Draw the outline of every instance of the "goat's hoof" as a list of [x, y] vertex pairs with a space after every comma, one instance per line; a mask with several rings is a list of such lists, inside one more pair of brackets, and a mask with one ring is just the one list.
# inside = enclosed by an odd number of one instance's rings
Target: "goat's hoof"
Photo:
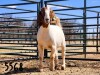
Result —
[[50, 68], [51, 72], [52, 71], [56, 70], [54, 68]]
[[41, 72], [43, 72], [43, 69], [38, 70]]
[[65, 66], [62, 65], [61, 68], [61, 70], [65, 70]]
[[55, 68], [57, 70], [61, 70], [61, 69], [60, 65], [56, 65]]
[[56, 69], [51, 69], [49, 70], [54, 71]]

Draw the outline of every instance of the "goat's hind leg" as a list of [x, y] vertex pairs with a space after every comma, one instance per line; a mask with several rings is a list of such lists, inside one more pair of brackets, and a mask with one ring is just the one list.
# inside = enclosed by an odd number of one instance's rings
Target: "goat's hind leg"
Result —
[[44, 50], [42, 46], [38, 45], [39, 58], [39, 69], [41, 73], [43, 70], [43, 62], [44, 54]]
[[62, 47], [62, 65], [61, 69], [64, 70], [65, 70], [65, 48], [67, 47], [63, 46]]

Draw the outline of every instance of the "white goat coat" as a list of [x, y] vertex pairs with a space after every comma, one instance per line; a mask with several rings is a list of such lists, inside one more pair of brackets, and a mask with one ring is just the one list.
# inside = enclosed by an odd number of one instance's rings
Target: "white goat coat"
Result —
[[65, 45], [65, 37], [63, 31], [59, 26], [55, 25], [50, 25], [46, 28], [45, 28], [42, 26], [40, 27], [38, 31], [37, 36], [38, 45], [42, 46], [44, 49], [51, 49], [48, 47], [52, 46], [55, 46], [56, 48], [61, 47], [65, 47], [66, 43]]

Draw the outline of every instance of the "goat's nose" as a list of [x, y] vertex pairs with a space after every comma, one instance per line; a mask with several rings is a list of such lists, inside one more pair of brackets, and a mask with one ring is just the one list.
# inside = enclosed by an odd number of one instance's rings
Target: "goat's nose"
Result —
[[47, 17], [46, 21], [50, 20], [48, 19]]

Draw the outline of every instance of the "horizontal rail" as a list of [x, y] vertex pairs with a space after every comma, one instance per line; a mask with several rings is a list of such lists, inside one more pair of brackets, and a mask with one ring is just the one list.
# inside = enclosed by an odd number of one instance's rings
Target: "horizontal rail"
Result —
[[[18, 28], [31, 28], [33, 27], [24, 26], [12, 25], [6, 25], [0, 24], [0, 28], [7, 28], [11, 27]], [[81, 24], [78, 24], [78, 23], [74, 25], [70, 25], [74, 23], [61, 22], [61, 23], [65, 23], [67, 24], [62, 26], [65, 27], [83, 27], [85, 25]], [[100, 24], [87, 24], [86, 26], [92, 27], [90, 26], [96, 26], [100, 25]], [[35, 21], [36, 21], [36, 20], [35, 19]], [[68, 26], [68, 24], [69, 24], [69, 25]], [[36, 28], [35, 27], [35, 29], [36, 29]]]
[[[49, 3], [49, 5], [57, 6], [62, 7], [68, 8], [65, 10], [83, 10], [84, 8], [85, 7], [76, 8], [78, 7], [66, 6], [62, 5], [52, 4]], [[100, 6], [89, 6], [91, 7], [86, 7], [86, 11], [97, 13], [100, 13], [100, 12], [93, 10], [88, 10], [91, 8], [100, 8]], [[58, 10], [53, 10], [56, 11]], [[59, 10], [60, 10], [60, 9], [59, 8]]]
[[[13, 55], [13, 54], [16, 54], [17, 55], [17, 54], [20, 54], [21, 55], [22, 54], [23, 55], [22, 53], [36, 53], [37, 51], [5, 52], [5, 53], [0, 53], [0, 55], [9, 55], [10, 54], [11, 55], [12, 54]], [[24, 55], [25, 55], [25, 54]], [[26, 55], [27, 55], [27, 54]]]
[[21, 56], [30, 56], [31, 57], [35, 55], [30, 55], [19, 53], [15, 52], [17, 53], [0, 53], [0, 55], [14, 55], [18, 56], [16, 55]]
[[[73, 25], [70, 24], [72, 23], [67, 23], [67, 21], [65, 25], [62, 26], [65, 27], [83, 27], [84, 25], [85, 24], [80, 24], [74, 25], [72, 22]], [[100, 24], [86, 24], [86, 27], [90, 26], [89, 27], [95, 26], [95, 27], [99, 25], [100, 25]], [[61, 23], [63, 23], [62, 21]], [[64, 21], [64, 23], [65, 23], [65, 22]]]
[[38, 3], [40, 2], [29, 0], [22, 0], [20, 1], [24, 1], [32, 3]]
[[100, 61], [100, 59], [88, 58], [64, 58], [67, 60], [76, 60], [87, 61]]
[[[86, 34], [97, 34], [97, 32], [93, 32], [83, 33], [68, 33], [65, 31], [64, 30], [66, 36], [67, 35], [76, 35], [83, 34], [81, 35]], [[100, 34], [99, 32], [98, 34]]]
[[[64, 55], [66, 56], [71, 56], [78, 55], [82, 55], [79, 53], [70, 53], [68, 54], [68, 53]], [[58, 51], [58, 53], [63, 53], [60, 51]], [[52, 51], [47, 51], [50, 52]], [[59, 56], [58, 55], [58, 57], [59, 57]]]
[[63, 9], [55, 9], [52, 11], [58, 12], [59, 11], [63, 11], [74, 10], [83, 10], [84, 8], [82, 6], [81, 8], [77, 8], [65, 9], [67, 8]]
[[13, 8], [5, 6], [0, 6], [0, 8], [12, 9], [17, 10], [25, 11], [34, 12], [33, 10], [22, 9], [18, 8]]
[[76, 53], [71, 53], [73, 54], [69, 53], [69, 55], [67, 52], [66, 56], [74, 56], [77, 55], [75, 56], [80, 55], [82, 54]]
[[[82, 18], [62, 18], [59, 20], [71, 20], [80, 19], [84, 19], [84, 17]], [[86, 19], [93, 19], [100, 18], [100, 17], [86, 17]]]
[[64, 40], [69, 41], [83, 41], [85, 39], [67, 39], [67, 38]]
[[86, 53], [82, 52], [65, 52], [68, 53], [73, 53], [84, 54], [100, 54], [100, 52], [84, 52]]
[[62, 1], [69, 1], [67, 0], [47, 0], [49, 1], [45, 1], [45, 3], [50, 2]]
[[0, 34], [5, 34], [16, 35], [36, 35], [38, 33], [34, 32], [36, 33], [33, 32], [32, 34], [32, 32], [28, 33], [24, 33], [18, 32], [20, 33], [12, 32], [0, 32]]
[[[12, 42], [14, 43], [10, 42], [3, 42], [5, 41], [1, 42], [1, 44], [9, 44], [20, 45], [24, 45], [25, 47], [25, 45], [29, 46], [34, 47], [34, 44], [30, 42], [31, 43], [28, 43], [24, 42], [26, 43], [18, 42]], [[36, 40], [35, 39], [35, 41], [36, 41]], [[36, 46], [37, 48], [37, 45]]]
[[0, 15], [4, 15], [13, 14], [21, 14], [30, 13], [34, 13], [38, 11], [33, 11], [35, 12], [31, 11], [24, 11], [22, 12], [18, 12], [6, 13], [0, 13]]
[[4, 62], [15, 61], [26, 61], [36, 59], [38, 59], [37, 56], [32, 56], [34, 57], [27, 57], [21, 58], [23, 57], [12, 59], [8, 59], [0, 60], [0, 62]]
[[84, 45], [84, 43], [79, 43], [81, 44], [66, 44], [66, 46], [77, 46]]
[[[30, 51], [35, 51], [35, 49], [25, 49], [21, 48], [17, 47], [19, 48], [11, 47], [0, 47], [0, 49], [12, 50], [19, 50]], [[32, 45], [36, 47], [38, 45], [34, 45], [34, 44]]]
[[65, 47], [100, 47], [100, 46], [92, 45], [85, 45], [87, 46], [81, 45], [69, 45]]
[[[11, 18], [4, 17], [0, 17], [0, 18], [7, 19], [5, 20], [10, 22], [13, 21], [21, 21], [30, 20], [28, 19], [23, 19]], [[4, 21], [0, 21], [1, 22], [6, 22]], [[1, 26], [2, 26], [2, 25], [1, 24]], [[5, 26], [5, 25], [4, 24], [4, 26]]]
[[[100, 59], [88, 58], [64, 58], [67, 60], [75, 60], [88, 61], [100, 61]], [[59, 59], [62, 59], [61, 55], [60, 57], [59, 55]], [[51, 57], [46, 57], [47, 59]]]
[[56, 13], [54, 14], [63, 15], [70, 16], [79, 17], [83, 18], [83, 16], [76, 15], [68, 14], [66, 14]]
[[[7, 29], [5, 29], [5, 28], [13, 28], [11, 30], [13, 30], [15, 28], [18, 28], [14, 30], [20, 30], [21, 28], [23, 28], [27, 30], [28, 29], [28, 30], [32, 30], [33, 29], [33, 30], [38, 30], [36, 28], [28, 27], [27, 26], [16, 26], [16, 25], [14, 26], [14, 25], [9, 25], [8, 26], [6, 25], [6, 26], [0, 26], [0, 28], [2, 28], [2, 30], [7, 30]], [[4, 29], [3, 29], [4, 28]]]
[[[66, 47], [100, 47], [98, 44], [98, 46], [96, 45], [88, 45], [84, 46], [84, 43], [79, 43], [81, 44], [66, 44]], [[37, 47], [37, 44], [31, 43], [22, 43], [18, 42], [20, 43], [0, 43], [3, 44], [11, 44], [24, 45], [28, 45], [29, 47]], [[30, 46], [30, 45], [31, 45], [32, 46]], [[3, 48], [3, 47], [2, 46], [2, 48]]]
[[[30, 20], [26, 19], [21, 20], [24, 21], [35, 21], [37, 20], [33, 20], [29, 19]], [[18, 21], [14, 20], [16, 21], [0, 21], [1, 22], [20, 22]]]
[[8, 38], [4, 39], [0, 39], [0, 41], [35, 41], [37, 39], [22, 39], [18, 38], [20, 39], [16, 38], [18, 39], [11, 38], [7, 39]]
[[66, 49], [66, 51], [73, 50], [82, 50], [84, 48], [75, 48], [71, 49]]
[[[32, 43], [34, 41], [36, 41], [35, 37], [34, 39], [30, 38], [32, 39], [22, 39], [18, 38], [20, 39], [16, 38], [17, 39], [11, 38], [12, 39], [5, 38], [7, 39], [0, 39], [2, 45], [3, 44], [24, 44], [26, 43], [21, 43], [17, 41], [29, 41], [30, 43], [28, 43], [29, 45], [33, 45], [31, 44], [29, 44]], [[83, 41], [84, 39], [67, 39], [66, 37], [66, 41]], [[100, 39], [86, 39], [88, 41], [95, 41], [100, 40]], [[5, 43], [5, 41], [12, 41], [13, 42], [14, 41], [19, 43], [12, 43], [8, 42], [10, 43]], [[27, 42], [26, 44], [27, 45]]]
[[79, 28], [63, 28], [63, 30], [82, 30], [84, 28], [80, 27], [82, 28], [77, 27]]
[[[15, 61], [26, 61], [36, 59], [38, 60], [38, 57], [36, 56], [32, 57], [28, 57], [22, 58], [8, 59], [0, 60], [0, 62], [4, 62]], [[87, 58], [64, 58], [67, 60], [75, 60], [88, 61], [100, 61], [100, 59]], [[60, 56], [59, 59], [62, 59]], [[47, 59], [49, 58], [48, 56]]]
[[0, 5], [0, 7], [5, 6], [19, 6], [22, 5], [20, 6], [25, 5], [29, 5], [34, 3], [28, 3], [24, 2], [26, 3], [20, 3], [10, 4], [6, 4]]
[[[1, 48], [5, 49], [5, 48], [22, 48], [22, 47], [31, 47], [31, 46], [26, 46], [26, 45], [16, 45], [16, 46], [13, 46], [10, 44], [11, 46], [0, 46], [0, 50]], [[36, 43], [33, 43], [33, 47], [34, 45], [38, 45]], [[28, 49], [28, 50], [31, 50], [31, 49]], [[32, 50], [34, 50], [33, 48]], [[2, 44], [1, 44], [2, 45]], [[8, 45], [8, 44], [7, 45]], [[27, 50], [27, 49], [26, 50]]]
[[[66, 39], [66, 41], [83, 41], [84, 39]], [[100, 40], [100, 39], [96, 39], [92, 38], [94, 39], [86, 39], [88, 41], [93, 41]]]

